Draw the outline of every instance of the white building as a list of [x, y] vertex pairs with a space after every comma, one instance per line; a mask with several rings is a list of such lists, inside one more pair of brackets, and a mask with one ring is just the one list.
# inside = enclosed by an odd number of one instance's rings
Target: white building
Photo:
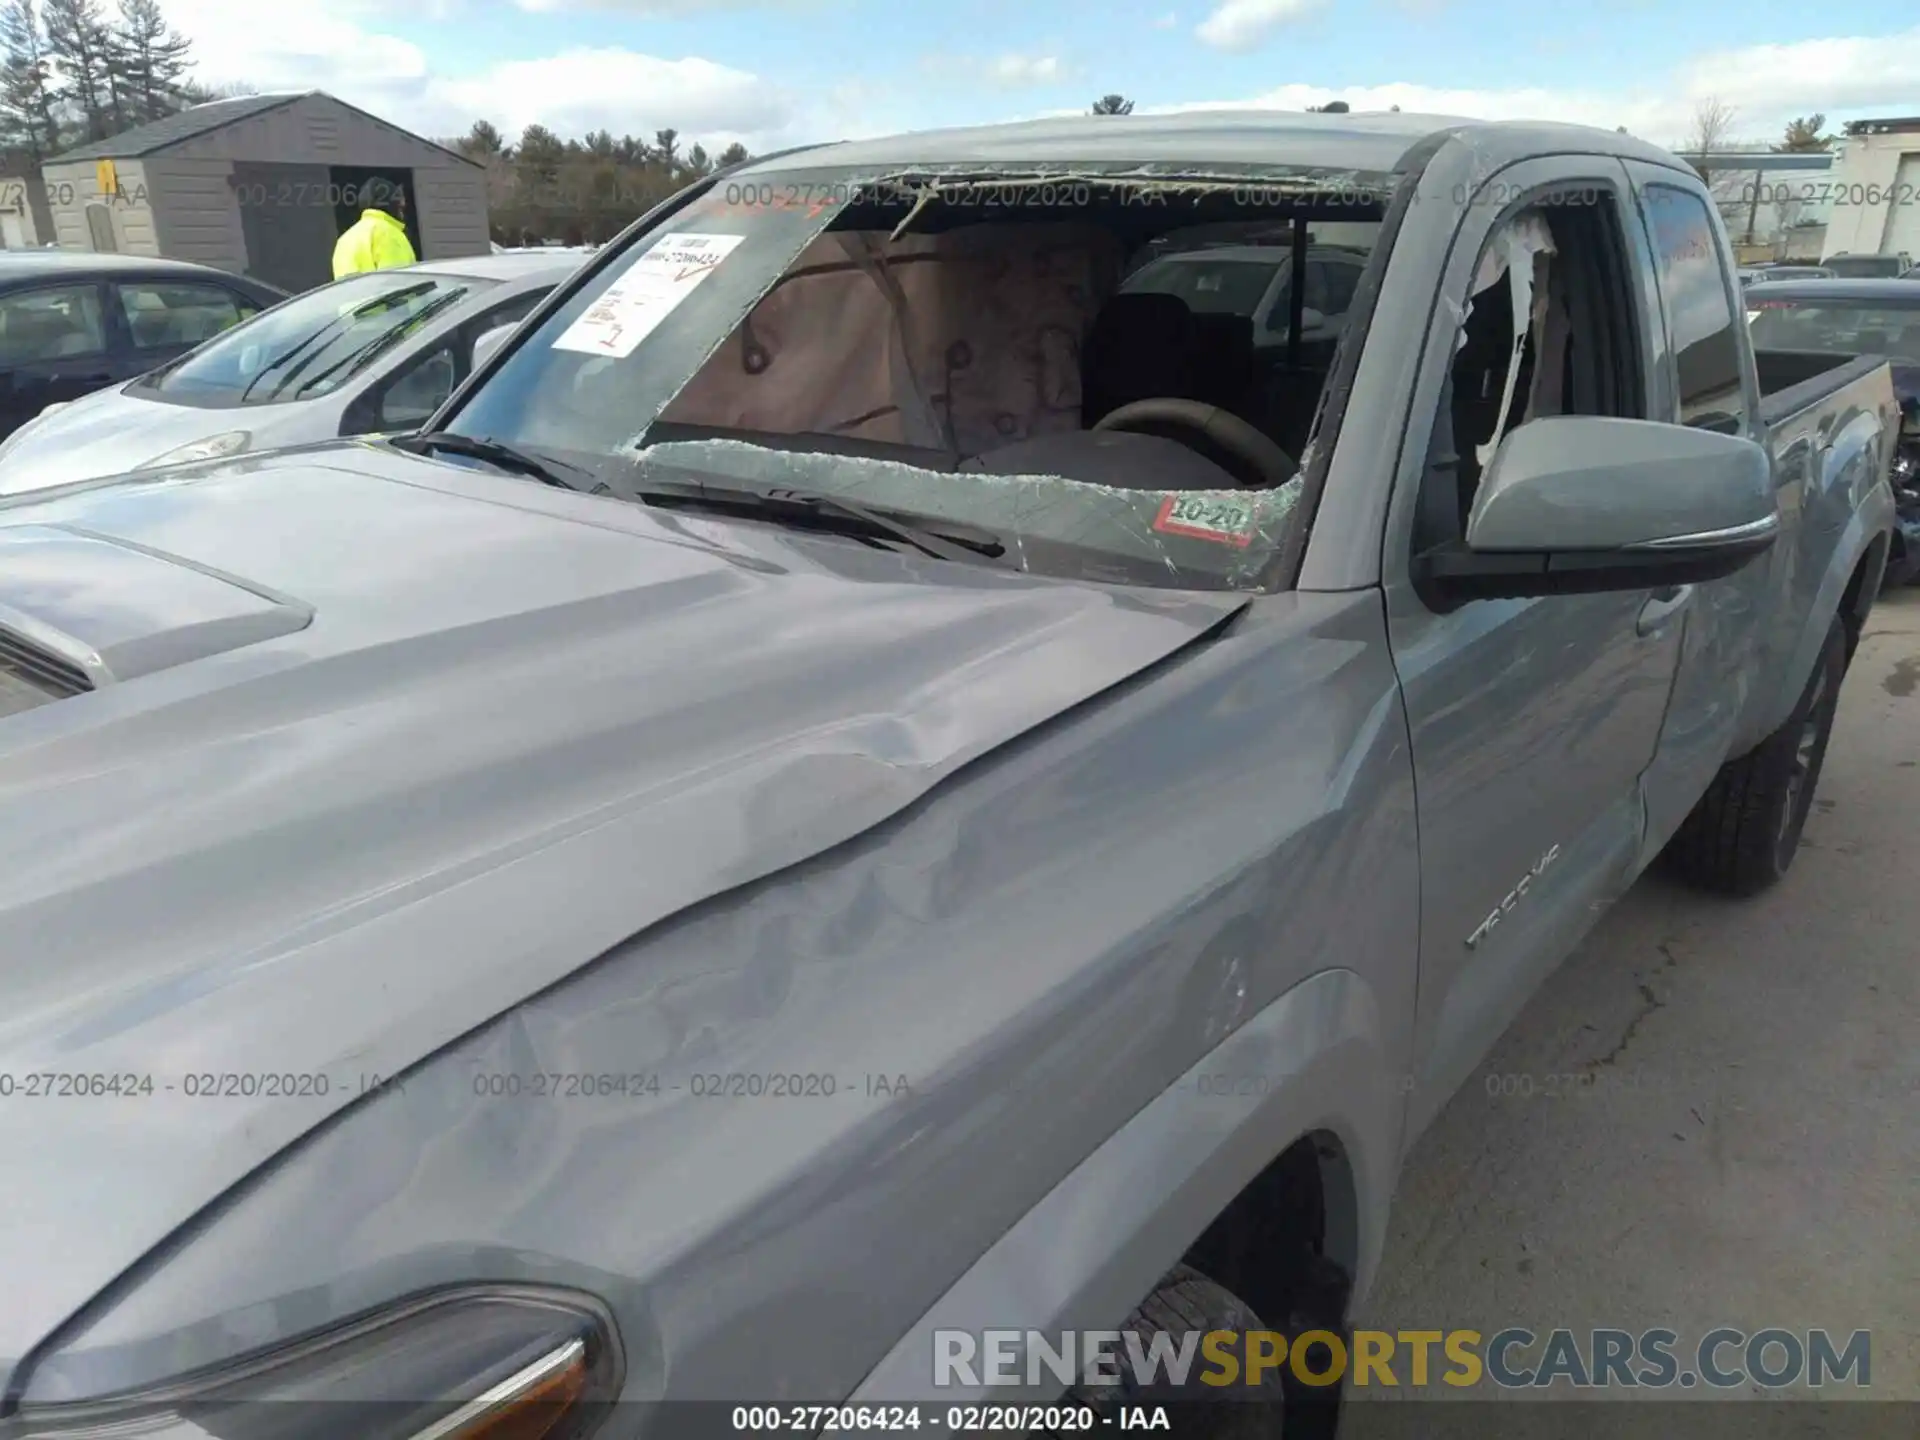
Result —
[[1826, 228], [1833, 213], [1835, 156], [1830, 152], [1718, 151], [1705, 156], [1682, 152], [1682, 157], [1708, 173], [1707, 184], [1743, 264], [1763, 260], [1817, 260], [1822, 255]]
[[1920, 261], [1920, 116], [1849, 123], [1831, 178], [1833, 204], [1821, 258], [1842, 254], [1910, 254]]

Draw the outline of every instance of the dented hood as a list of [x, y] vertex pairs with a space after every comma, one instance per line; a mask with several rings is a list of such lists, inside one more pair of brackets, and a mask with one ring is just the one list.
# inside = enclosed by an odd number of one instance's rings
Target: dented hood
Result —
[[0, 717], [0, 1069], [15, 1093], [1, 1102], [0, 1383], [31, 1346], [224, 1190], [353, 1099], [366, 1077], [391, 1076], [667, 915], [818, 853], [892, 816], [958, 768], [1176, 651], [1241, 606], [1240, 597], [1120, 593], [749, 525], [674, 516], [369, 446], [350, 445], [60, 492], [0, 508], [0, 620], [16, 651], [80, 692]]

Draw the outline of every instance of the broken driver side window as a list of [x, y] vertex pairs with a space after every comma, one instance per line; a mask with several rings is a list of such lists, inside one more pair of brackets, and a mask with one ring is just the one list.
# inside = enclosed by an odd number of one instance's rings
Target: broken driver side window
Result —
[[1589, 186], [1574, 195], [1545, 195], [1502, 220], [1480, 256], [1431, 437], [1416, 529], [1416, 552], [1462, 539], [1481, 478], [1505, 437], [1527, 421], [1565, 415], [1645, 416], [1630, 285], [1616, 198]]

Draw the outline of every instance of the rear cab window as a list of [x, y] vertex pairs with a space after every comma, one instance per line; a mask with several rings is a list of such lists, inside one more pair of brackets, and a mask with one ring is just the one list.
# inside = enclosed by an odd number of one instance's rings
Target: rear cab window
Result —
[[243, 406], [310, 400], [328, 394], [362, 374], [393, 348], [496, 282], [485, 279], [399, 269], [354, 276], [289, 300], [221, 333], [188, 354], [133, 383], [132, 389], [148, 398], [179, 404], [214, 407]]
[[1643, 189], [1643, 207], [1665, 310], [1678, 392], [1679, 419], [1683, 424], [1739, 435], [1750, 431], [1738, 330], [1741, 320], [1735, 291], [1720, 254], [1715, 227], [1705, 202], [1694, 192], [1653, 182]]
[[[1273, 167], [1142, 181], [1139, 166], [1073, 166], [1032, 174], [1002, 170], [795, 171], [718, 185], [619, 256], [524, 337], [442, 428], [554, 456], [636, 501], [658, 482], [795, 489], [988, 530], [1005, 545], [1008, 563], [1043, 573], [1171, 587], [1261, 589], [1287, 532], [1321, 392], [1345, 335], [1339, 324], [1309, 325], [1298, 338], [1266, 328], [1290, 276], [1297, 224], [1305, 227], [1308, 282], [1340, 319], [1370, 262], [1400, 175]], [[1237, 421], [1235, 450], [1179, 418], [1218, 411]]]

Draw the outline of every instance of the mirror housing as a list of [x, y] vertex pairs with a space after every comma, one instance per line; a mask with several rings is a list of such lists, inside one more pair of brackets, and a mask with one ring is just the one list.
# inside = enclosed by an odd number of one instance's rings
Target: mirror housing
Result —
[[1780, 528], [1771, 461], [1764, 448], [1749, 440], [1695, 427], [1603, 417], [1569, 416], [1529, 421], [1509, 433], [1486, 468], [1467, 523], [1465, 544], [1444, 544], [1416, 558], [1415, 585], [1443, 602], [1648, 589], [1700, 583], [1733, 574], [1771, 547]]
[[473, 344], [469, 373], [479, 370], [497, 353], [517, 328], [517, 322], [492, 327], [476, 338]]

